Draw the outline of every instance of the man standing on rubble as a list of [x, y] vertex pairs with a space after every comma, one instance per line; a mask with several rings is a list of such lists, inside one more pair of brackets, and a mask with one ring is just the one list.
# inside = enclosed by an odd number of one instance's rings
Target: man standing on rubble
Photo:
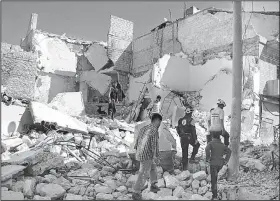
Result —
[[229, 133], [225, 130], [224, 123], [224, 112], [223, 108], [227, 105], [226, 104], [222, 99], [218, 99], [216, 108], [210, 112], [210, 115], [208, 121], [210, 123], [209, 128], [211, 137], [214, 133], [217, 133], [222, 136], [224, 137], [224, 143], [227, 147], [229, 144]]
[[114, 115], [116, 112], [116, 108], [115, 104], [117, 100], [117, 92], [116, 83], [114, 83], [116, 82], [112, 83], [112, 87], [110, 88], [109, 95], [109, 102], [108, 111], [108, 115], [111, 116], [112, 120], [114, 120]]
[[157, 176], [156, 161], [159, 156], [159, 135], [158, 130], [161, 124], [162, 120], [162, 116], [157, 113], [152, 115], [151, 122], [152, 123], [140, 129], [139, 133], [137, 137], [135, 145], [136, 153], [136, 160], [140, 161], [140, 167], [138, 177], [134, 186], [134, 192], [132, 196], [134, 200], [142, 200], [141, 192], [145, 189], [144, 185], [147, 178], [147, 174], [150, 174], [150, 179], [151, 185], [150, 190], [155, 193], [161, 190], [156, 186], [157, 180]]
[[151, 117], [153, 113], [160, 113], [161, 107], [161, 101], [160, 103], [161, 99], [161, 96], [159, 95], [157, 96], [155, 101], [151, 102], [147, 109], [149, 112], [150, 110], [150, 115]]
[[193, 118], [192, 117], [192, 109], [189, 107], [187, 107], [185, 111], [185, 115], [184, 117], [179, 119], [177, 129], [176, 127], [177, 132], [179, 135], [181, 143], [182, 153], [182, 160], [183, 170], [187, 170], [188, 162], [188, 149], [190, 143], [193, 147], [193, 150], [190, 161], [191, 163], [195, 162], [195, 157], [198, 152], [198, 150], [200, 146], [200, 144], [197, 139], [196, 130]]

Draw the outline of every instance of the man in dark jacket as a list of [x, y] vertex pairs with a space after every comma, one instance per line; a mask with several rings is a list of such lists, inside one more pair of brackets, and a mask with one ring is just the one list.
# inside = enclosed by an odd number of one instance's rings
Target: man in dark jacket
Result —
[[114, 119], [114, 115], [116, 112], [116, 108], [115, 104], [117, 100], [117, 92], [116, 83], [113, 83], [111, 89], [110, 87], [109, 96], [109, 102], [108, 111], [108, 115], [111, 116], [112, 120]]
[[[212, 141], [208, 143], [205, 149], [206, 153], [206, 162], [208, 163], [210, 162], [211, 185], [212, 192], [213, 196], [212, 195], [212, 200], [217, 200], [217, 186], [218, 172], [222, 169], [223, 165], [227, 164], [230, 158], [231, 154], [231, 150], [225, 145], [221, 142], [220, 138], [220, 134], [216, 132], [212, 134]], [[224, 160], [223, 156], [226, 155], [225, 159]]]
[[183, 170], [187, 170], [188, 162], [188, 148], [190, 143], [193, 147], [193, 151], [191, 157], [190, 162], [195, 162], [195, 157], [198, 152], [198, 150], [200, 146], [200, 144], [197, 139], [196, 130], [193, 118], [192, 117], [192, 110], [191, 108], [187, 108], [184, 117], [179, 119], [177, 128], [176, 129], [180, 137], [182, 152], [182, 160]]

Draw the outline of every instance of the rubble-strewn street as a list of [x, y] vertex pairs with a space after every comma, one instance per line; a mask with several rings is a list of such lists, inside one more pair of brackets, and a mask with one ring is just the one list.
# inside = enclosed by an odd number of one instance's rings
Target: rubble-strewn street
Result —
[[[233, 48], [236, 43], [233, 31], [236, 19], [232, 9], [206, 8], [199, 9], [194, 6], [188, 8], [182, 3], [183, 18], [173, 19], [169, 8], [170, 19], [165, 19], [148, 33], [136, 36], [139, 20], [125, 19], [111, 15], [107, 35], [107, 41], [86, 40], [73, 37], [65, 33], [61, 35], [37, 29], [39, 27], [54, 28], [51, 23], [61, 23], [57, 18], [46, 27], [48, 17], [65, 15], [71, 25], [65, 21], [66, 30], [90, 32], [103, 33], [92, 21], [89, 30], [84, 30], [83, 25], [88, 23], [79, 17], [79, 25], [70, 18], [75, 12], [67, 7], [52, 9], [45, 13], [31, 13], [26, 35], [21, 35], [20, 44], [14, 45], [1, 42], [1, 200], [135, 200], [135, 196], [141, 196], [145, 200], [279, 200], [279, 19], [279, 11], [253, 11], [243, 10], [241, 28], [243, 32], [240, 50], [242, 70], [242, 76], [236, 76], [236, 67], [233, 63], [238, 48]], [[145, 169], [144, 165], [151, 167], [151, 173], [143, 189], [136, 190], [138, 175], [146, 176], [146, 172], [138, 174], [140, 165]], [[230, 180], [232, 167], [240, 168], [236, 180]], [[240, 98], [232, 90], [238, 88], [236, 77], [240, 78]], [[103, 7], [113, 14], [114, 3], [110, 1], [110, 6]], [[94, 20], [95, 11], [91, 10], [85, 17]], [[160, 12], [154, 10], [146, 16], [154, 16], [156, 20]], [[148, 30], [151, 25], [139, 9]], [[218, 196], [214, 196], [216, 179], [210, 177], [218, 178], [217, 186]], [[137, 17], [136, 6], [129, 9]], [[158, 9], [164, 6], [150, 2]], [[218, 156], [222, 151], [226, 153], [228, 157]], [[6, 14], [15, 13], [11, 7]], [[42, 18], [42, 26], [36, 25]], [[34, 2], [34, 10], [38, 5]], [[157, 182], [153, 179], [157, 174]]]

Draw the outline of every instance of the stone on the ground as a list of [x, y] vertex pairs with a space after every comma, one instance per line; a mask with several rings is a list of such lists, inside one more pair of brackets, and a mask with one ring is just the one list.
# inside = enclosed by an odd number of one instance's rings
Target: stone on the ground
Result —
[[160, 188], [165, 188], [165, 182], [163, 178], [159, 179], [158, 178], [157, 186]]
[[12, 191], [19, 192], [23, 192], [24, 182], [25, 181], [18, 181], [13, 185], [12, 185], [11, 189], [12, 187]]
[[192, 183], [192, 189], [198, 189], [199, 187], [200, 182], [197, 180], [193, 180]]
[[49, 197], [44, 197], [37, 195], [36, 194], [33, 198], [33, 200], [51, 200], [51, 198]]
[[255, 170], [262, 171], [266, 169], [266, 166], [262, 164], [260, 160], [251, 158], [243, 157], [241, 158], [240, 159], [240, 165], [243, 166], [244, 166], [252, 170]]
[[122, 195], [118, 197], [117, 200], [130, 200], [132, 199], [128, 196], [126, 195]]
[[107, 186], [103, 186], [99, 184], [95, 185], [94, 189], [96, 193], [110, 194], [114, 191], [109, 187]]
[[6, 139], [2, 140], [3, 145], [5, 146], [7, 150], [9, 150], [13, 149], [17, 147], [23, 143], [23, 140], [20, 138], [13, 138], [9, 139]]
[[179, 186], [177, 186], [173, 192], [173, 196], [177, 197], [178, 198], [182, 198], [182, 195], [184, 191], [183, 187]]
[[206, 179], [207, 182], [211, 182], [211, 175], [209, 174]]
[[206, 186], [202, 186], [204, 187], [199, 187], [198, 192], [199, 195], [203, 195], [208, 191], [208, 187]]
[[69, 193], [68, 192], [63, 200], [83, 200], [83, 197], [81, 195], [77, 195]]
[[62, 147], [59, 145], [54, 145], [50, 148], [50, 152], [53, 153], [55, 153], [60, 154], [62, 150]]
[[96, 199], [97, 200], [113, 200], [114, 198], [112, 194], [98, 193], [97, 192]]
[[19, 192], [9, 191], [1, 191], [1, 200], [24, 200], [24, 196], [23, 193]]
[[178, 200], [178, 198], [174, 196], [163, 196], [165, 197], [161, 197], [156, 200]]
[[10, 190], [6, 187], [1, 187], [1, 191], [7, 191]]
[[1, 169], [1, 180], [2, 182], [7, 180], [13, 177], [22, 171], [26, 168], [25, 166], [17, 165], [5, 165], [7, 166], [2, 166]]
[[[207, 193], [203, 196], [206, 198], [210, 200], [212, 199], [212, 192], [205, 192]], [[231, 200], [231, 199], [230, 198], [230, 200]]]
[[174, 170], [175, 175], [179, 175], [181, 172], [181, 170], [177, 169]]
[[31, 140], [28, 136], [24, 135], [22, 138], [23, 143], [27, 144], [28, 147], [32, 146], [33, 144]]
[[128, 189], [124, 186], [121, 186], [116, 189], [118, 192], [126, 192], [127, 190]]
[[190, 178], [191, 174], [188, 170], [186, 170], [180, 173], [180, 174], [176, 176], [177, 179], [182, 180], [182, 181], [187, 179]]
[[107, 166], [105, 166], [101, 169], [108, 172], [114, 172], [116, 170], [114, 168]]
[[52, 199], [57, 199], [63, 197], [66, 192], [64, 188], [57, 184], [46, 184], [42, 185], [39, 187], [37, 186], [41, 184], [38, 184], [36, 187], [36, 193], [37, 191], [39, 195], [42, 196], [50, 197]]
[[63, 187], [66, 191], [70, 189], [71, 187], [71, 182], [66, 179], [62, 176], [53, 181], [54, 184], [58, 184]]
[[23, 188], [23, 192], [24, 196], [31, 198], [33, 197], [35, 189], [36, 181], [36, 179], [32, 178], [27, 178], [29, 179], [25, 179]]
[[145, 200], [155, 200], [159, 198], [160, 196], [158, 194], [151, 192], [150, 191], [146, 189], [146, 191], [145, 189], [142, 193], [142, 198]]
[[157, 192], [158, 195], [162, 197], [167, 196], [171, 196], [172, 194], [172, 189], [166, 188], [161, 188], [160, 191]]
[[104, 184], [111, 188], [113, 191], [118, 187], [117, 182], [114, 180], [105, 180]]
[[30, 150], [27, 144], [25, 143], [23, 143], [17, 147], [16, 148], [17, 152], [22, 152]]
[[206, 200], [208, 199], [198, 194], [194, 194], [192, 195], [190, 200]]
[[74, 137], [73, 133], [68, 133], [64, 135], [63, 136], [63, 140], [65, 141], [69, 141], [74, 138]]
[[1, 182], [1, 187], [7, 187], [10, 191], [12, 189], [13, 183], [13, 179], [9, 179], [3, 182]]
[[198, 189], [192, 189], [192, 193], [194, 194], [198, 194]]
[[40, 175], [49, 170], [53, 169], [62, 168], [64, 165], [64, 158], [57, 154], [53, 153], [52, 153], [47, 152], [42, 155], [43, 159], [41, 162], [34, 165], [28, 167], [27, 169], [28, 173], [34, 176]]
[[131, 175], [128, 179], [126, 183], [126, 186], [129, 188], [133, 186], [136, 182], [138, 175]]
[[184, 192], [182, 194], [182, 198], [185, 200], [191, 200], [192, 193]]
[[197, 172], [192, 175], [193, 177], [193, 179], [200, 181], [201, 180], [205, 180], [207, 177], [207, 175], [205, 171], [200, 171], [198, 172]]
[[206, 180], [202, 180], [201, 179], [200, 184], [202, 187], [207, 185], [207, 181]]
[[176, 177], [172, 175], [167, 175], [163, 176], [165, 181], [166, 187], [166, 188], [175, 189], [178, 185], [179, 187], [179, 183], [180, 183], [178, 179], [176, 179]]
[[121, 192], [113, 192], [112, 195], [114, 198], [117, 198], [123, 195], [122, 194]]
[[248, 191], [245, 187], [240, 187], [239, 189], [239, 193], [238, 200], [268, 200], [270, 199], [269, 196], [265, 195], [267, 196], [259, 194]]
[[57, 177], [51, 174], [47, 174], [49, 175], [45, 175], [43, 179], [43, 182], [46, 183], [53, 183], [53, 180], [54, 182], [57, 178]]
[[190, 172], [191, 173], [195, 173], [201, 170], [200, 167], [201, 166], [197, 163], [189, 163], [188, 165], [188, 169]]

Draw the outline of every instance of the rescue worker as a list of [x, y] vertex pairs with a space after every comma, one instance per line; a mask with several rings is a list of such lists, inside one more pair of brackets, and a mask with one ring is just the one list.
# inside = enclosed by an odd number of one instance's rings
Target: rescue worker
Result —
[[181, 143], [182, 153], [182, 160], [183, 170], [187, 170], [188, 162], [188, 149], [190, 143], [193, 147], [193, 151], [190, 160], [191, 163], [195, 162], [195, 157], [198, 152], [198, 150], [200, 146], [200, 144], [197, 139], [195, 124], [193, 123], [195, 123], [192, 117], [192, 110], [189, 106], [185, 111], [185, 115], [184, 117], [179, 119], [177, 129], [176, 127], [177, 132], [179, 135]]
[[159, 95], [157, 96], [155, 101], [151, 102], [147, 109], [149, 112], [150, 110], [150, 116], [151, 118], [152, 114], [156, 113], [160, 113], [161, 107], [161, 101], [160, 103], [161, 99], [161, 96]]
[[229, 133], [225, 130], [224, 123], [224, 112], [223, 108], [227, 105], [226, 104], [222, 99], [218, 99], [217, 103], [217, 107], [213, 110], [211, 112], [208, 120], [210, 120], [210, 126], [209, 124], [210, 130], [209, 128], [211, 137], [214, 133], [217, 133], [222, 136], [224, 137], [224, 143], [227, 147], [229, 144]]

